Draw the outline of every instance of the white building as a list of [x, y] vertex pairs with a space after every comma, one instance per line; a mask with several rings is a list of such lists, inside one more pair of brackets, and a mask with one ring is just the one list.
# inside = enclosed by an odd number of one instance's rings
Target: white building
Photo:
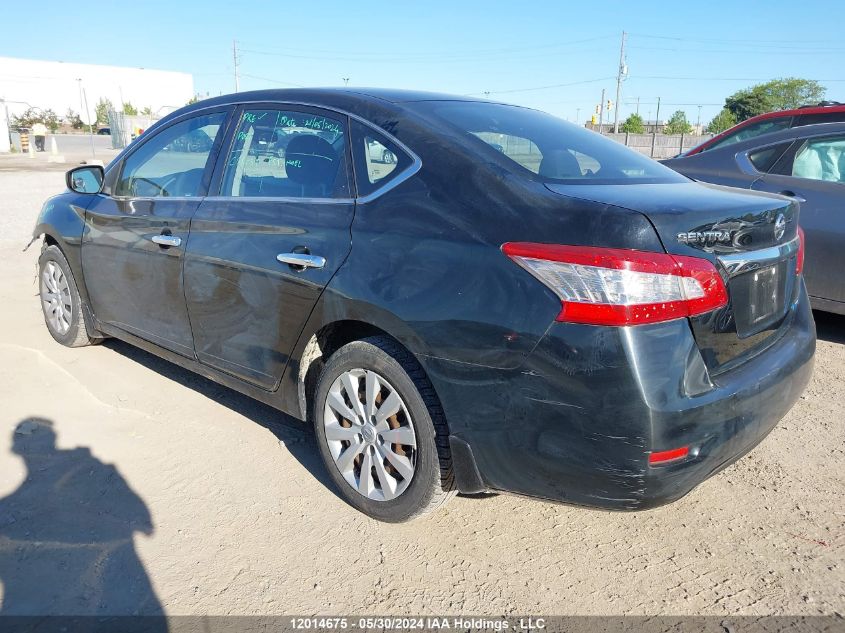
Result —
[[100, 98], [108, 98], [118, 111], [123, 103], [129, 102], [140, 111], [147, 106], [160, 116], [185, 105], [194, 95], [193, 76], [187, 73], [139, 68], [33, 60], [0, 57], [0, 101], [0, 119], [5, 121], [7, 108], [9, 117], [24, 111], [29, 107], [53, 110], [60, 117], [64, 117], [69, 108], [79, 114], [86, 124], [94, 120], [94, 108]]

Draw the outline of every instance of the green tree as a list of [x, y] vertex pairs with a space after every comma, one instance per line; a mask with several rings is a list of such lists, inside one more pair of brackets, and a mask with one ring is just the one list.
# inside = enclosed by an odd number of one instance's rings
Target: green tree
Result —
[[140, 114], [146, 116], [152, 116], [153, 112], [151, 106], [146, 106], [141, 110]]
[[826, 93], [826, 88], [816, 81], [792, 77], [776, 79], [737, 92], [725, 99], [725, 108], [733, 114], [738, 122], [766, 112], [796, 108], [808, 104], [813, 104], [823, 100]]
[[60, 119], [58, 115], [51, 109], [47, 109], [42, 111], [42, 121], [48, 128], [54, 134], [58, 129], [60, 123]]
[[39, 108], [30, 107], [20, 115], [12, 115], [12, 125], [16, 127], [30, 128], [37, 122], [43, 123], [51, 132], [55, 133], [59, 126], [59, 118], [52, 109], [43, 110]]
[[191, 105], [197, 103], [200, 99], [198, 94], [196, 94], [192, 97], [186, 103], [186, 105]]
[[69, 108], [64, 118], [65, 122], [73, 128], [71, 129], [83, 129], [84, 123], [79, 114], [78, 114]]
[[670, 118], [664, 130], [665, 134], [689, 134], [694, 130], [687, 119], [684, 111], [677, 110]]
[[127, 115], [137, 115], [138, 113], [137, 109], [128, 101], [123, 104], [123, 113]]
[[30, 107], [19, 115], [12, 115], [11, 122], [14, 127], [25, 128], [30, 128], [37, 122], [41, 121], [41, 112], [39, 109]]
[[645, 132], [645, 126], [642, 118], [638, 113], [633, 113], [624, 121], [621, 127], [622, 132], [637, 134], [641, 134]]
[[95, 114], [96, 118], [95, 123], [99, 125], [108, 125], [109, 120], [108, 115], [109, 111], [114, 110], [114, 106], [110, 100], [106, 98], [100, 98], [95, 107]]
[[706, 128], [706, 132], [714, 134], [718, 134], [738, 123], [733, 113], [726, 108], [723, 108], [709, 123]]

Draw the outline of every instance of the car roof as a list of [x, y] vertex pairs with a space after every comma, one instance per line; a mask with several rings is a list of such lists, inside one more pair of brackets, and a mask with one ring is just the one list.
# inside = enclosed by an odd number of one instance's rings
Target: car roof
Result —
[[764, 134], [739, 142], [710, 150], [706, 153], [725, 151], [732, 152], [743, 151], [757, 147], [762, 147], [776, 144], [780, 142], [838, 133], [845, 133], [845, 122], [831, 122], [795, 127]]
[[804, 106], [794, 109], [775, 111], [757, 115], [746, 120], [741, 123], [743, 125], [762, 120], [786, 116], [792, 116], [830, 113], [845, 112], [845, 104], [832, 104], [820, 106]]
[[205, 99], [179, 111], [183, 112], [218, 105], [223, 105], [251, 101], [289, 101], [331, 105], [343, 102], [348, 108], [357, 103], [363, 106], [377, 101], [395, 104], [434, 100], [463, 101], [484, 101], [482, 99], [443, 93], [382, 88], [344, 88], [316, 88], [270, 89], [233, 93]]

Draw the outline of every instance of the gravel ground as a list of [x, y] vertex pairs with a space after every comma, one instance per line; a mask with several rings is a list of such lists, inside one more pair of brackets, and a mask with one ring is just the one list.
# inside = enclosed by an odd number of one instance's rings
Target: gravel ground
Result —
[[[42, 200], [62, 187], [61, 172], [9, 171], [0, 164], [0, 404], [0, 613], [93, 613], [163, 609], [167, 614], [460, 613], [791, 615], [845, 613], [845, 466], [845, 318], [817, 314], [820, 337], [814, 379], [801, 400], [762, 445], [680, 501], [652, 511], [630, 514], [599, 512], [503, 495], [479, 498], [458, 497], [439, 513], [408, 525], [381, 525], [352, 510], [332, 491], [308, 433], [296, 422], [258, 403], [118, 342], [74, 350], [56, 345], [44, 327], [36, 295], [35, 268], [38, 248], [21, 253]], [[16, 436], [16, 425], [33, 416], [51, 421], [58, 443], [52, 448], [44, 424], [26, 424]]]

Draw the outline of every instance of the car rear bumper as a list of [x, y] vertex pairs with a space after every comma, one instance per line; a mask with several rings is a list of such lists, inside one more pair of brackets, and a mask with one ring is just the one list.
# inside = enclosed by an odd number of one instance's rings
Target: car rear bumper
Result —
[[[802, 291], [776, 338], [743, 365], [714, 377], [709, 376], [686, 320], [621, 329], [555, 323], [520, 369], [509, 372], [440, 366], [433, 372], [436, 389], [447, 371], [458, 371], [452, 393], [463, 398], [458, 405], [448, 390], [444, 403], [451, 429], [459, 484], [463, 491], [483, 487], [581, 505], [620, 510], [644, 509], [672, 502], [756, 446], [795, 403], [811, 377], [815, 344], [815, 329], [806, 293]], [[689, 456], [661, 466], [649, 466], [649, 454], [688, 446]]]

